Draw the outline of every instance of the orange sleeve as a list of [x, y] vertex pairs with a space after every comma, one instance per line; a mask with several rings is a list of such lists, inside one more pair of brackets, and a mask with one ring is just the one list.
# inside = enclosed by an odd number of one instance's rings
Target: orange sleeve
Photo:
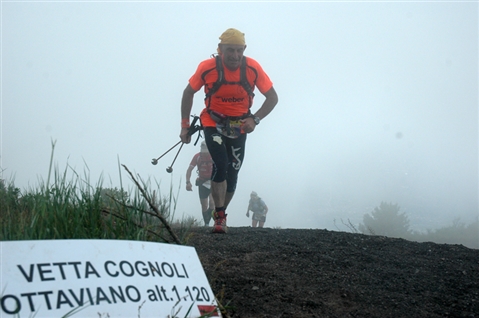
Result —
[[258, 76], [256, 82], [256, 86], [260, 92], [264, 94], [265, 93], [270, 90], [273, 86], [273, 84], [269, 77], [258, 62], [255, 60], [249, 57], [247, 57], [248, 65], [249, 65], [254, 68], [255, 68], [258, 73]]
[[196, 167], [198, 160], [198, 156], [199, 158], [200, 153], [198, 153], [194, 155], [190, 163], [190, 166], [195, 167]]
[[216, 67], [216, 63], [214, 58], [210, 58], [201, 62], [198, 66], [196, 71], [189, 80], [189, 83], [193, 90], [198, 91], [203, 87], [204, 83], [203, 78], [202, 80], [202, 75], [206, 70], [213, 69]]

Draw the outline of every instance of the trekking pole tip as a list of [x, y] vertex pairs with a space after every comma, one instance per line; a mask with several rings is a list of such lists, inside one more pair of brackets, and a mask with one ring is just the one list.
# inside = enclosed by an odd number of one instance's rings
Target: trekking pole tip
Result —
[[152, 162], [150, 162], [154, 165], [157, 165], [158, 161], [158, 159], [154, 159], [156, 158], [152, 159]]
[[174, 170], [173, 169], [171, 166], [169, 167], [165, 170], [169, 173], [170, 173]]

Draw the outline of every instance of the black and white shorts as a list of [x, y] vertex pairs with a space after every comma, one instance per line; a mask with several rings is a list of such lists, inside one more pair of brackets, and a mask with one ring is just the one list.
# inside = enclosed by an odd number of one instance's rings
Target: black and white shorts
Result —
[[245, 152], [246, 134], [242, 134], [237, 138], [229, 138], [220, 134], [215, 127], [205, 127], [204, 130], [205, 141], [213, 161], [212, 181], [217, 182], [222, 182], [227, 180], [227, 192], [235, 192], [237, 181], [239, 171], [243, 163]]

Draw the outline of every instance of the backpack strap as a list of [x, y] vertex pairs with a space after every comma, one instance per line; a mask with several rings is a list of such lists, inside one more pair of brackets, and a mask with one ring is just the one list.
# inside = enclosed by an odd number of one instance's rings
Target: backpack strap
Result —
[[[205, 101], [208, 100], [207, 107], [209, 109], [211, 101], [212, 95], [216, 93], [223, 84], [234, 85], [241, 85], [245, 90], [249, 96], [249, 107], [253, 106], [252, 105], [253, 99], [255, 95], [253, 92], [252, 88], [247, 79], [246, 72], [246, 57], [243, 56], [240, 67], [240, 82], [230, 82], [225, 79], [224, 74], [224, 70], [221, 56], [216, 54], [215, 58], [216, 62], [216, 68], [218, 75], [216, 82], [212, 86], [205, 95]], [[212, 69], [203, 72], [202, 78], [204, 82], [205, 77]], [[257, 73], [255, 69], [251, 68], [255, 73], [257, 78]]]
[[[208, 108], [209, 108], [211, 100], [211, 96], [219, 90], [225, 80], [224, 79], [224, 71], [222, 63], [221, 58], [218, 54], [216, 57], [215, 55], [216, 65], [216, 69], [218, 76], [216, 81], [213, 85], [208, 91], [205, 95], [205, 100], [208, 99]], [[213, 69], [210, 69], [202, 74], [203, 82], [207, 73], [208, 73]]]
[[[243, 56], [242, 61], [240, 68], [240, 83], [241, 85], [245, 90], [249, 96], [249, 107], [253, 106], [252, 105], [252, 102], [255, 95], [253, 92], [252, 88], [247, 79], [246, 72], [246, 57]], [[257, 74], [256, 70], [252, 68], [252, 69], [255, 73], [257, 79]]]

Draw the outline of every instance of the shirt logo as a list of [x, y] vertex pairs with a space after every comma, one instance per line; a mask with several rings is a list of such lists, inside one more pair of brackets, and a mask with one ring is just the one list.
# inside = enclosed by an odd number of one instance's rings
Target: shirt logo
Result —
[[244, 101], [244, 97], [236, 98], [238, 97], [232, 97], [228, 98], [222, 97], [218, 97], [220, 98], [222, 102], [229, 103], [240, 103]]
[[220, 146], [222, 143], [222, 138], [218, 135], [213, 135], [212, 137], [214, 142], [218, 143]]

